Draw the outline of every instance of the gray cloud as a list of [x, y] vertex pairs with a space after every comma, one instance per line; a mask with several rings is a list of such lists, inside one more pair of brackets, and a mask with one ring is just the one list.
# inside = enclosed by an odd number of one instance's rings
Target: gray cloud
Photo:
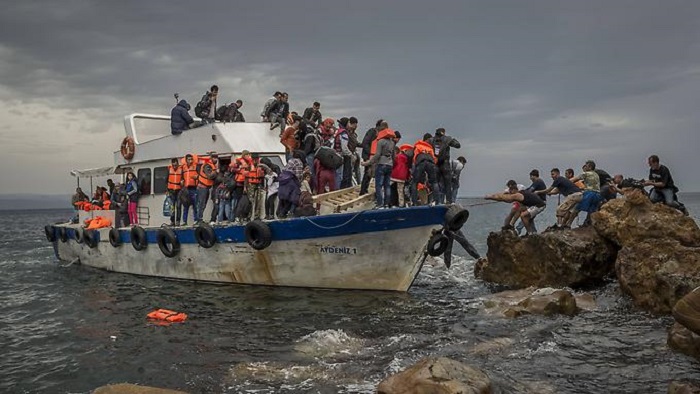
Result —
[[[695, 150], [699, 143], [700, 116], [695, 108], [700, 81], [699, 22], [700, 5], [693, 2], [618, 1], [548, 2], [360, 1], [336, 5], [311, 1], [255, 3], [160, 1], [76, 2], [15, 2], [4, 5], [0, 20], [0, 101], [6, 126], [0, 133], [0, 153], [12, 154], [26, 168], [46, 174], [45, 186], [70, 191], [72, 185], [67, 175], [70, 167], [107, 165], [119, 139], [122, 115], [132, 112], [169, 113], [174, 91], [194, 103], [212, 82], [221, 85], [223, 102], [243, 98], [246, 117], [254, 121], [264, 100], [275, 90], [289, 91], [293, 110], [302, 110], [312, 101], [319, 100], [328, 116], [357, 115], [365, 129], [381, 116], [411, 140], [440, 126], [461, 140], [470, 165], [462, 183], [464, 194], [479, 194], [496, 189], [509, 177], [526, 183], [529, 168], [579, 167], [586, 158], [594, 158], [610, 171], [642, 177], [646, 174], [645, 157], [656, 152], [669, 165], [683, 190], [700, 190], [700, 182], [693, 172], [699, 165]], [[46, 151], [56, 161], [48, 171], [29, 158], [32, 151]], [[41, 186], [17, 180], [17, 192], [39, 192]], [[14, 136], [37, 136], [30, 144]], [[81, 148], [90, 137], [95, 143]], [[70, 158], [52, 152], [70, 152]], [[0, 154], [5, 165], [10, 155]]]

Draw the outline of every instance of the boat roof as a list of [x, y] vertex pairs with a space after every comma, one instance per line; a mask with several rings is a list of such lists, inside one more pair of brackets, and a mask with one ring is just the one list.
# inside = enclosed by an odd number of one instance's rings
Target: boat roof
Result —
[[120, 174], [124, 173], [128, 171], [128, 169], [115, 166], [107, 166], [109, 167], [94, 168], [90, 169], [78, 170], [71, 170], [71, 175], [79, 178], [94, 177], [107, 176], [115, 174]]
[[[284, 147], [280, 142], [278, 129], [270, 130], [270, 123], [252, 122], [216, 122], [187, 130], [179, 135], [171, 135], [170, 130], [170, 116], [143, 114], [127, 115], [124, 120], [126, 135], [135, 141], [135, 152], [133, 158], [127, 162], [122, 156], [119, 150], [114, 152], [114, 165], [119, 166], [132, 165], [136, 163], [181, 157], [188, 153], [203, 155], [213, 152], [220, 154], [240, 154], [244, 149], [253, 153], [268, 154], [284, 154]], [[153, 139], [143, 142], [139, 142], [139, 135], [161, 135]]]

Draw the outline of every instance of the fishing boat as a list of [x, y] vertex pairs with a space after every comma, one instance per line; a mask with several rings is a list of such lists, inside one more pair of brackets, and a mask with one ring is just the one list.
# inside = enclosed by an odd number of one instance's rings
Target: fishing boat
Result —
[[[246, 150], [283, 166], [285, 155], [278, 134], [269, 128], [269, 123], [236, 122], [232, 123], [213, 122], [172, 136], [169, 131], [169, 116], [133, 114], [124, 118], [126, 136], [120, 150], [114, 152], [114, 163], [109, 167], [71, 171], [79, 186], [100, 177], [124, 177], [128, 171], [136, 174], [140, 197], [138, 201], [138, 225], [123, 228], [109, 227], [87, 229], [83, 223], [98, 216], [114, 222], [114, 210], [80, 211], [78, 222], [45, 225], [46, 239], [52, 243], [58, 260], [116, 272], [175, 279], [238, 284], [320, 288], [407, 291], [415, 279], [427, 255], [439, 256], [451, 248], [452, 238], [468, 219], [469, 212], [458, 205], [419, 206], [406, 208], [372, 209], [372, 196], [360, 196], [358, 186], [316, 196], [320, 211], [318, 216], [269, 220], [255, 220], [245, 223], [205, 224], [170, 226], [170, 218], [163, 215], [163, 203], [166, 196], [168, 166], [172, 158], [181, 158], [188, 153], [204, 156], [214, 151], [225, 166]], [[208, 206], [202, 217], [209, 217], [212, 203]], [[144, 136], [153, 136], [150, 140], [139, 141]]]

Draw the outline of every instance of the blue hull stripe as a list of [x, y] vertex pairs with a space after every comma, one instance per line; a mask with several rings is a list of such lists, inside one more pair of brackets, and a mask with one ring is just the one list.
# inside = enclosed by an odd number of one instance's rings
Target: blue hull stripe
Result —
[[[278, 221], [266, 222], [270, 227], [273, 241], [280, 241], [310, 239], [348, 235], [352, 234], [377, 232], [443, 224], [447, 207], [441, 205], [432, 207], [426, 206], [397, 209], [373, 210], [353, 213], [328, 215], [305, 218], [297, 218]], [[246, 242], [243, 224], [223, 227], [213, 227], [218, 241], [222, 243], [241, 243]], [[172, 228], [181, 244], [196, 244], [193, 227], [185, 228]], [[157, 242], [156, 238], [157, 228], [147, 228], [146, 233], [148, 243], [153, 245]], [[123, 243], [131, 243], [130, 230], [124, 229], [119, 231]]]

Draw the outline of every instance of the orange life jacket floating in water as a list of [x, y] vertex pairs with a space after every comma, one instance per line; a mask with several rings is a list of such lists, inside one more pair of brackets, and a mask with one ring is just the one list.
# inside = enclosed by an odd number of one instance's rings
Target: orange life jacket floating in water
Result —
[[180, 323], [186, 321], [187, 317], [186, 313], [177, 312], [165, 309], [157, 309], [147, 314], [147, 318], [153, 320], [167, 324], [172, 323]]

